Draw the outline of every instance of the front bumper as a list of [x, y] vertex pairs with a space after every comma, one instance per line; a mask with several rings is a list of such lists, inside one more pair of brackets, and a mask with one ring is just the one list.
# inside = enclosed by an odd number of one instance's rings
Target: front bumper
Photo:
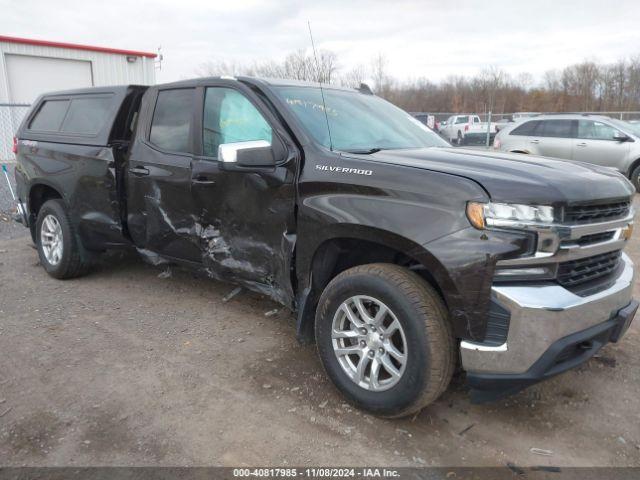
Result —
[[[556, 284], [505, 286], [493, 285], [492, 290], [493, 299], [510, 313], [507, 341], [498, 346], [464, 341], [460, 344], [463, 367], [466, 371], [470, 385], [477, 391], [492, 392], [498, 396], [515, 392], [531, 384], [571, 368], [593, 356], [600, 347], [612, 339], [614, 330], [623, 321], [621, 316], [627, 315], [626, 306], [633, 310], [630, 318], [624, 318], [629, 324], [638, 304], [632, 301], [634, 274], [633, 264], [627, 255], [622, 253], [623, 270], [607, 289], [586, 297], [581, 297]], [[558, 354], [568, 346], [592, 341], [592, 348], [584, 348], [583, 354], [575, 355], [570, 360], [558, 363]]]

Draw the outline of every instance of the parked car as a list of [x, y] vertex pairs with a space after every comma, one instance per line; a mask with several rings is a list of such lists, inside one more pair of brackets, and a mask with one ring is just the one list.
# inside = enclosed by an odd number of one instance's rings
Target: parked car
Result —
[[243, 77], [198, 79], [156, 86], [103, 87], [47, 94], [38, 99], [17, 132], [17, 193], [43, 268], [54, 278], [65, 279], [83, 275], [102, 251], [115, 248], [135, 249], [152, 264], [172, 262], [265, 295], [295, 311], [298, 339], [315, 343], [327, 375], [350, 402], [375, 414], [391, 418], [412, 414], [441, 396], [459, 362], [476, 402], [499, 398], [583, 363], [608, 342], [618, 342], [635, 315], [633, 265], [623, 250], [631, 232], [633, 186], [614, 170], [541, 158], [524, 161], [520, 155], [456, 149], [411, 116], [371, 93], [314, 84]]
[[508, 126], [512, 123], [517, 123], [522, 121], [528, 118], [534, 117], [540, 115], [540, 113], [534, 112], [517, 112], [512, 114], [510, 118], [500, 120], [496, 122], [496, 132], [497, 132]]
[[436, 121], [436, 126], [435, 131], [439, 133], [441, 133], [446, 126], [447, 124], [447, 120], [443, 120], [441, 121]]
[[478, 143], [482, 144], [486, 142], [487, 129], [489, 129], [490, 139], [492, 140], [496, 132], [496, 127], [494, 123], [488, 126], [486, 122], [481, 122], [479, 115], [455, 115], [448, 118], [445, 126], [439, 128], [441, 135], [454, 144], [459, 145]]
[[426, 113], [411, 113], [411, 115], [423, 124], [430, 128], [432, 130], [437, 131], [436, 128], [437, 128], [437, 124], [433, 115]]
[[640, 191], [640, 126], [603, 116], [575, 114], [566, 114], [562, 115], [546, 115], [513, 125], [500, 131], [494, 140], [494, 148], [501, 151], [523, 153], [574, 160], [614, 168], [632, 181], [638, 191]]

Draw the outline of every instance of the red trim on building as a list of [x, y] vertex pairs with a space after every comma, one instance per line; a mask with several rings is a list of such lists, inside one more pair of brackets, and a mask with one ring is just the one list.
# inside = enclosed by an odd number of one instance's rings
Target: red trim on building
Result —
[[116, 54], [134, 56], [139, 56], [151, 58], [156, 58], [158, 54], [147, 52], [100, 47], [69, 43], [49, 41], [6, 36], [0, 35], [0, 42], [8, 42], [32, 45], [73, 49], [87, 51]]

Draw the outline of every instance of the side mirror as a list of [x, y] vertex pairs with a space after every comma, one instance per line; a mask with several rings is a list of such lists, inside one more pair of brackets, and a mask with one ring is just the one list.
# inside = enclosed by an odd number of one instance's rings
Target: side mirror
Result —
[[278, 138], [274, 136], [274, 145], [265, 140], [260, 140], [229, 143], [219, 145], [218, 152], [218, 159], [220, 163], [220, 168], [228, 170], [246, 170], [254, 168], [258, 168], [273, 167], [284, 159], [284, 147]]
[[624, 133], [619, 131], [615, 131], [613, 135], [613, 138], [615, 141], [624, 142], [629, 140], [629, 137], [625, 134]]
[[274, 165], [273, 151], [270, 143], [264, 140], [252, 141], [229, 143], [219, 145], [218, 152], [218, 160], [224, 164], [239, 166], [253, 167], [258, 166], [270, 166]]

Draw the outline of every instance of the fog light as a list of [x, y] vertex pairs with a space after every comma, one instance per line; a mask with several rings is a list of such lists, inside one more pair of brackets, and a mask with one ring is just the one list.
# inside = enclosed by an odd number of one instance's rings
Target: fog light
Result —
[[552, 268], [544, 266], [537, 267], [507, 268], [496, 268], [494, 276], [494, 280], [499, 281], [521, 281], [542, 280], [551, 279], [555, 276]]

